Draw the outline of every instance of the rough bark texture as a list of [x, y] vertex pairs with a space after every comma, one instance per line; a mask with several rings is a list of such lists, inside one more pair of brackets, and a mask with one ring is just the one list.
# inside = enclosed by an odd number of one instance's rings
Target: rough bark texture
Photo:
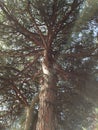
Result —
[[50, 53], [45, 51], [44, 54], [44, 58], [42, 64], [43, 75], [43, 79], [41, 87], [41, 91], [39, 97], [39, 103], [40, 105], [38, 115], [38, 120], [36, 128], [36, 130], [56, 130], [56, 124], [57, 126], [55, 112], [56, 95], [56, 75], [54, 69], [53, 70], [53, 65], [52, 58]]

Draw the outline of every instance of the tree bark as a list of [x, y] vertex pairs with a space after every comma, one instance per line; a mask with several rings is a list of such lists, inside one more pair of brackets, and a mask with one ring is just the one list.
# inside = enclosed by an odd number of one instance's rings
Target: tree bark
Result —
[[35, 111], [35, 114], [32, 108], [32, 111], [30, 107], [27, 107], [26, 110], [26, 117], [25, 126], [24, 130], [35, 130], [36, 128], [37, 117], [37, 113]]
[[30, 107], [27, 107], [26, 110], [26, 117], [25, 126], [25, 130], [31, 130], [31, 124], [32, 126], [31, 121], [32, 117], [31, 116]]
[[53, 64], [52, 57], [50, 52], [45, 51], [44, 54], [44, 58], [42, 63], [43, 77], [39, 98], [39, 103], [40, 107], [39, 105], [38, 119], [36, 127], [36, 130], [57, 130], [56, 116], [55, 112], [56, 94], [57, 87], [56, 86], [57, 77], [53, 68]]
[[26, 108], [26, 117], [25, 126], [24, 130], [35, 130], [36, 128], [37, 119], [38, 115], [37, 113], [38, 113], [36, 109], [35, 111], [35, 103], [37, 103], [39, 99], [38, 98], [39, 95], [36, 95], [32, 101], [29, 107], [28, 105]]

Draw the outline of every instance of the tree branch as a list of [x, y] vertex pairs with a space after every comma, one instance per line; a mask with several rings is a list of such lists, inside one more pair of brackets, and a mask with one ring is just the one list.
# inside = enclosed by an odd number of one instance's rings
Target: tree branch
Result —
[[94, 52], [96, 51], [97, 48], [98, 50], [98, 46], [94, 47], [93, 47], [85, 51], [80, 50], [82, 51], [78, 53], [77, 53], [63, 54], [62, 56], [66, 57], [67, 58], [81, 58], [90, 57], [94, 57], [98, 56], [98, 52]]
[[12, 83], [11, 87], [16, 93], [18, 97], [19, 100], [20, 98], [19, 102], [20, 100], [25, 104], [23, 105], [28, 106], [29, 105], [26, 98], [15, 85], [16, 84]]
[[32, 41], [37, 45], [43, 46], [42, 45], [42, 43], [41, 43], [39, 35], [35, 33], [31, 32], [24, 27], [24, 26], [20, 24], [18, 20], [9, 12], [5, 4], [1, 2], [0, 1], [0, 6], [5, 15], [8, 17], [9, 21], [15, 22], [14, 23], [15, 27], [13, 28], [15, 29], [22, 34], [31, 41]]
[[35, 27], [39, 35], [42, 40], [42, 44], [43, 44], [45, 48], [47, 48], [46, 41], [45, 43], [45, 38], [38, 26], [36, 22], [34, 17], [32, 16], [30, 4], [31, 4], [29, 0], [28, 2], [27, 11], [29, 14], [31, 18], [31, 20]]
[[[52, 34], [54, 38], [58, 33], [59, 32], [63, 29], [61, 28], [63, 28], [67, 26], [67, 22], [64, 26], [64, 23], [68, 20], [70, 15], [72, 15], [75, 11], [76, 9], [77, 11], [77, 7], [81, 4], [83, 0], [81, 0], [79, 3], [78, 0], [74, 0], [73, 3], [72, 3], [70, 8], [71, 8], [63, 17], [59, 22], [58, 20], [58, 22], [53, 30], [53, 34]], [[71, 20], [71, 22], [72, 22], [72, 21]], [[70, 23], [69, 22], [69, 24], [70, 24]]]

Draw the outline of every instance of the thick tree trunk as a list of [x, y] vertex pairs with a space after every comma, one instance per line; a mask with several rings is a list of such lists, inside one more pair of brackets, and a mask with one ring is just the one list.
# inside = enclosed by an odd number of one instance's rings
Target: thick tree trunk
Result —
[[56, 88], [57, 90], [56, 83], [56, 78], [57, 80], [56, 76], [57, 77], [53, 68], [53, 64], [51, 55], [50, 53], [45, 51], [44, 54], [44, 58], [42, 63], [43, 77], [41, 88], [40, 94], [39, 97], [39, 105], [38, 120], [36, 128], [36, 130], [54, 130], [58, 129], [55, 127], [57, 126], [55, 113], [56, 94]]

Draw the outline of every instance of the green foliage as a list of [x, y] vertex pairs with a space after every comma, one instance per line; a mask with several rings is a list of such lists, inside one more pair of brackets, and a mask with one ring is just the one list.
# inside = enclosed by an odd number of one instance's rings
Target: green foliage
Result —
[[[0, 0], [0, 6], [5, 9], [0, 10], [0, 96], [3, 98], [0, 98], [0, 106], [3, 107], [2, 115], [2, 124], [12, 124], [13, 121], [17, 119], [15, 126], [12, 127], [12, 129], [23, 129], [19, 126], [24, 122], [24, 118], [23, 114], [25, 109], [25, 106], [30, 105], [35, 96], [40, 90], [40, 83], [42, 80], [42, 72], [41, 65], [43, 57], [43, 50], [48, 49], [50, 49], [52, 57], [55, 62], [55, 66], [58, 65], [61, 67], [59, 73], [56, 69], [58, 78], [57, 85], [58, 89], [57, 98], [58, 99], [56, 108], [58, 120], [59, 128], [70, 130], [86, 130], [87, 127], [93, 123], [92, 117], [94, 109], [96, 103], [98, 106], [97, 100], [98, 96], [96, 96], [98, 91], [97, 87], [98, 85], [98, 81], [95, 80], [97, 76], [97, 58], [98, 60], [97, 51], [97, 46], [95, 42], [96, 36], [94, 26], [97, 27], [96, 19], [96, 15], [97, 9], [96, 5], [97, 0], [93, 2], [89, 1], [85, 6], [81, 6], [82, 0], [46, 0], [13, 0], [13, 2], [10, 0], [4, 0], [3, 2]], [[35, 110], [39, 107], [37, 102], [35, 105]], [[51, 45], [49, 46], [48, 44], [50, 39]], [[92, 15], [90, 13], [93, 8]], [[68, 77], [67, 79], [64, 77]], [[81, 4], [77, 3], [80, 2]], [[43, 42], [45, 45], [44, 47]], [[94, 25], [91, 24], [94, 23]]]

